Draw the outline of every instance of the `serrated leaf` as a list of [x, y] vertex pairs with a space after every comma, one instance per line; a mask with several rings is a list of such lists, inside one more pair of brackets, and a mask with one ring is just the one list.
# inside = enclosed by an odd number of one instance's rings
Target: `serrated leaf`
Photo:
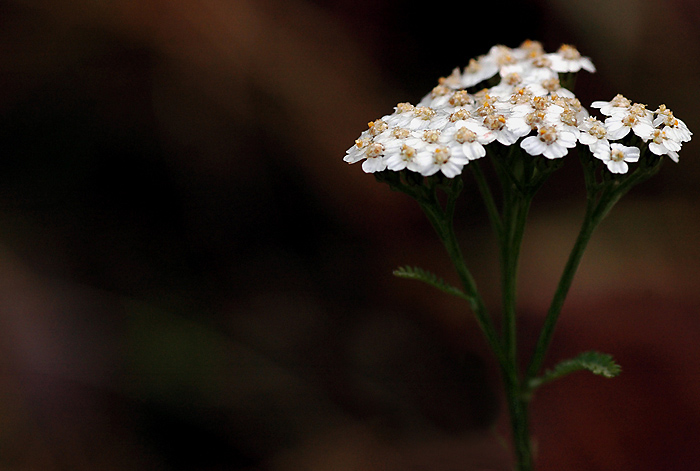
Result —
[[533, 389], [574, 372], [583, 370], [587, 370], [595, 374], [610, 378], [620, 375], [621, 367], [614, 361], [611, 355], [601, 353], [595, 351], [583, 352], [575, 358], [563, 361], [556, 365], [553, 369], [546, 372], [540, 377], [532, 379], [530, 383], [530, 388]]
[[471, 299], [463, 291], [446, 283], [445, 281], [434, 274], [418, 267], [412, 267], [407, 266], [403, 267], [400, 267], [393, 271], [394, 275], [401, 278], [416, 280], [421, 281], [449, 294], [468, 300]]

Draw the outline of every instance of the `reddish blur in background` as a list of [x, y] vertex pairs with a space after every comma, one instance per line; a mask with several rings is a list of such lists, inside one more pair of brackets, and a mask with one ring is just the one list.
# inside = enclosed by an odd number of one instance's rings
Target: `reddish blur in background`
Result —
[[[0, 463], [2, 470], [507, 470], [510, 457], [495, 433], [505, 430], [497, 370], [465, 305], [423, 286], [391, 277], [391, 270], [401, 264], [419, 265], [455, 280], [448, 261], [422, 214], [406, 196], [393, 193], [341, 158], [368, 122], [390, 112], [397, 101], [418, 101], [442, 76], [498, 43], [515, 46], [527, 38], [541, 40], [549, 52], [568, 42], [593, 59], [599, 73], [578, 76], [577, 93], [584, 105], [621, 93], [654, 109], [664, 102], [697, 133], [700, 77], [700, 5], [690, 0], [534, 0], [527, 2], [441, 2], [415, 6], [392, 0], [199, 0], [87, 1], [2, 0], [0, 6]], [[681, 150], [681, 163], [665, 165], [660, 174], [625, 197], [594, 236], [566, 305], [547, 365], [590, 348], [612, 353], [624, 368], [615, 381], [580, 373], [543, 389], [532, 405], [539, 470], [686, 470], [700, 463], [700, 297], [698, 293], [700, 164], [694, 141]], [[583, 182], [575, 158], [546, 184], [534, 205], [523, 252], [520, 298], [524, 348], [532, 344], [583, 212]], [[458, 222], [467, 259], [490, 306], [498, 307], [497, 255], [477, 195], [468, 183]]]

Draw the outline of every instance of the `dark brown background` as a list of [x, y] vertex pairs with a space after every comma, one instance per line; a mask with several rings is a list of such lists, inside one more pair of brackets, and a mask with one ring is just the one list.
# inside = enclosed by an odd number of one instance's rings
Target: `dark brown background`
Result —
[[[443, 75], [499, 42], [514, 47], [527, 38], [541, 40], [549, 51], [571, 42], [596, 63], [599, 73], [579, 75], [577, 93], [584, 104], [621, 93], [654, 109], [664, 102], [695, 131], [699, 126], [700, 9], [690, 0], [483, 2], [442, 2], [416, 6], [389, 0], [290, 0], [4, 1], [0, 8], [0, 468], [10, 470], [506, 470], [510, 459], [492, 430], [504, 430], [498, 377], [478, 331], [461, 303], [390, 274], [398, 264], [417, 264], [454, 279], [448, 262], [422, 215], [407, 197], [393, 193], [341, 158], [368, 121], [389, 113], [398, 101], [417, 101]], [[534, 402], [533, 418], [540, 470], [687, 470], [700, 461], [700, 308], [698, 291], [699, 163], [695, 142], [681, 150], [681, 164], [668, 163], [659, 175], [624, 199], [595, 235], [567, 302], [549, 362], [592, 348], [612, 353], [623, 366], [623, 375], [613, 381], [582, 374], [543, 389]], [[535, 201], [523, 253], [520, 295], [524, 346], [531, 344], [577, 229], [583, 207], [582, 180], [575, 158], [554, 176]], [[475, 191], [468, 185], [458, 221], [470, 265], [489, 304], [497, 306], [496, 253]]]

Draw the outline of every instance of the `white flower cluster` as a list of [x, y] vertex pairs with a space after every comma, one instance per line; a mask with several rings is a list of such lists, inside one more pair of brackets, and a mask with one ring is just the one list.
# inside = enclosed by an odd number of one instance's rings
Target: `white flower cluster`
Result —
[[[595, 157], [604, 162], [611, 173], [627, 173], [629, 162], [636, 162], [640, 156], [640, 148], [617, 143], [631, 133], [639, 137], [653, 154], [667, 155], [676, 162], [682, 142], [690, 141], [691, 131], [663, 105], [653, 112], [618, 95], [609, 102], [596, 101], [591, 105], [607, 117], [604, 121], [591, 117], [572, 92], [560, 84], [560, 77], [583, 70], [595, 72], [592, 62], [571, 45], [562, 45], [556, 53], [545, 53], [540, 42], [526, 41], [517, 48], [494, 46], [487, 54], [471, 60], [463, 70], [455, 69], [450, 76], [441, 78], [438, 85], [417, 104], [399, 103], [393, 113], [372, 122], [346, 153], [344, 160], [349, 163], [363, 161], [362, 168], [367, 173], [408, 170], [429, 176], [440, 172], [450, 178], [457, 176], [470, 161], [486, 156], [486, 146], [494, 142], [507, 146], [518, 143], [527, 154], [553, 159], [564, 157], [578, 143], [588, 146]], [[472, 93], [466, 91], [489, 80], [497, 85]]]

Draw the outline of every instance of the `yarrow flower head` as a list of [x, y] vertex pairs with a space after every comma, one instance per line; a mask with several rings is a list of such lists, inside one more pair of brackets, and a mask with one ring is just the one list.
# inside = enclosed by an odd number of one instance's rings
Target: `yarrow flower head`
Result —
[[628, 173], [631, 164], [644, 160], [647, 155], [658, 158], [665, 156], [677, 162], [682, 144], [690, 140], [692, 135], [686, 124], [675, 116], [664, 104], [653, 111], [618, 94], [609, 101], [594, 101], [590, 106], [601, 114], [600, 118], [592, 116], [576, 97], [568, 84], [573, 74], [581, 70], [596, 72], [593, 63], [572, 45], [562, 45], [555, 53], [546, 53], [539, 42], [527, 40], [516, 48], [499, 45], [493, 47], [485, 54], [470, 60], [463, 69], [455, 68], [448, 76], [440, 78], [437, 85], [416, 104], [399, 103], [392, 113], [372, 122], [347, 151], [344, 160], [349, 163], [362, 162], [362, 169], [367, 173], [409, 171], [426, 177], [439, 173], [450, 179], [458, 176], [471, 161], [484, 157], [494, 150], [494, 155], [502, 154], [497, 148], [516, 145], [532, 158], [561, 159], [578, 145], [604, 164], [608, 171], [615, 174]]

